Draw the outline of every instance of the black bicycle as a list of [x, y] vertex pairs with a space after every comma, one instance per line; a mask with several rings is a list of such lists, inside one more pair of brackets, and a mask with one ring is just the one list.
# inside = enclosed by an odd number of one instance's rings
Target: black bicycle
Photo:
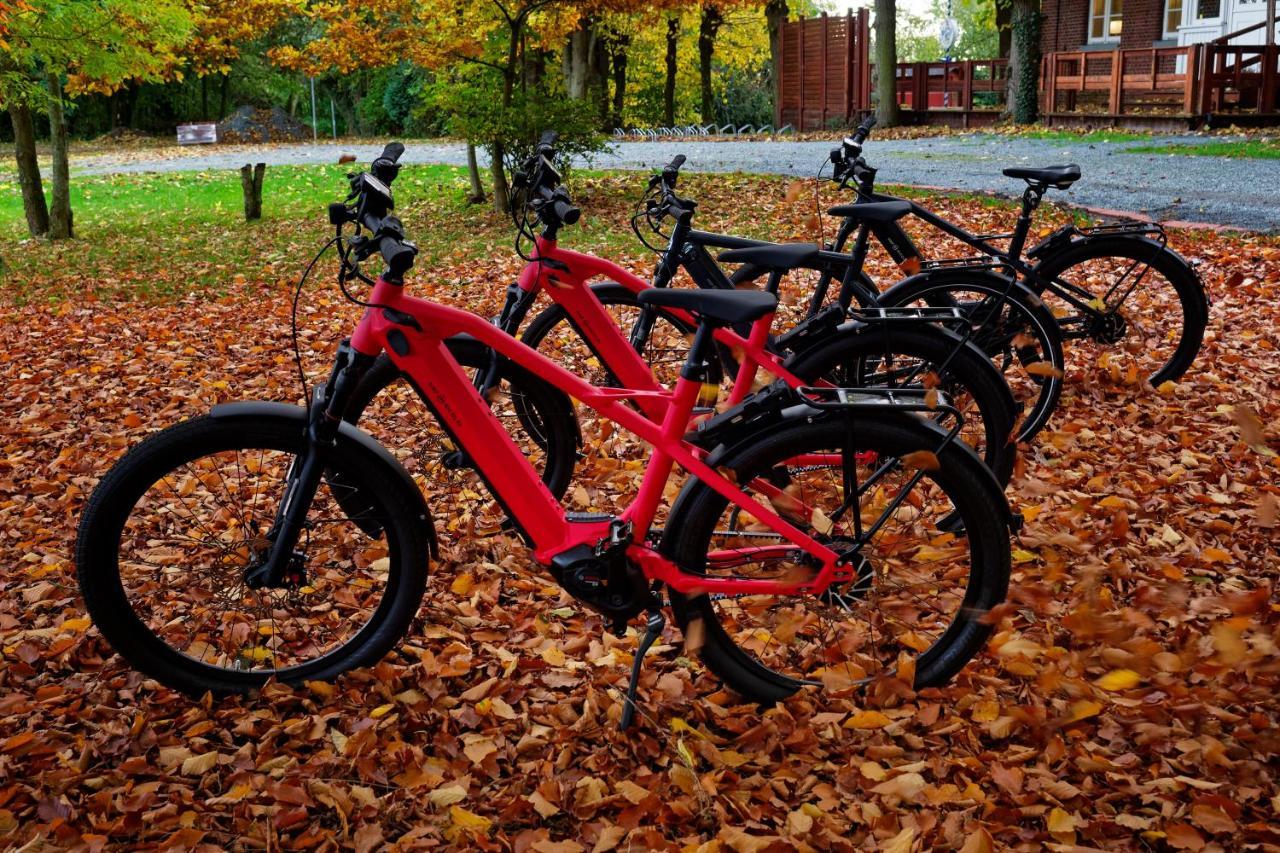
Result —
[[[956, 309], [871, 309], [846, 316], [846, 311], [830, 311], [807, 318], [767, 342], [770, 350], [785, 357], [784, 367], [805, 382], [826, 381], [841, 387], [941, 388], [966, 416], [961, 438], [977, 450], [1002, 485], [1010, 480], [1017, 450], [1010, 440], [1017, 418], [1017, 407], [1005, 381], [980, 348], [964, 339], [966, 320]], [[784, 272], [798, 264], [827, 262], [848, 266], [847, 256], [822, 251], [814, 244], [775, 244], [697, 230], [691, 226], [698, 203], [675, 193], [682, 155], [649, 181], [649, 191], [632, 223], [638, 235], [641, 220], [666, 239], [665, 246], [649, 246], [660, 255], [652, 284], [659, 289], [669, 287], [682, 270], [701, 289], [733, 289], [733, 285], [709, 250], [726, 249], [718, 261], [751, 264], [770, 274], [764, 289], [776, 295]], [[632, 345], [647, 359], [660, 383], [671, 384], [684, 360], [691, 331], [687, 323], [659, 308], [642, 305], [634, 289], [606, 280], [591, 285], [592, 292], [622, 329], [630, 331]], [[562, 304], [552, 304], [532, 318], [520, 337], [525, 344], [573, 363], [574, 368], [600, 385], [618, 385], [603, 354], [594, 352]], [[496, 323], [513, 334], [520, 328], [537, 294], [513, 289]], [[726, 375], [736, 376], [738, 355], [722, 345], [719, 356]], [[669, 235], [659, 230], [662, 222], [672, 223]], [[737, 331], [746, 338], [752, 331], [746, 326]]]
[[[876, 169], [867, 164], [861, 149], [875, 122], [872, 116], [831, 153], [833, 182], [856, 189], [857, 202], [832, 208], [830, 212], [845, 218], [830, 249], [843, 253], [852, 238], [852, 270], [846, 270], [837, 301], [846, 308], [879, 289], [863, 267], [873, 237], [908, 276], [874, 298], [880, 305], [952, 306], [988, 323], [979, 343], [1003, 365], [1018, 398], [1035, 397], [1026, 410], [1019, 438], [1028, 439], [1047, 423], [1061, 390], [1061, 371], [1065, 366], [1041, 328], [1052, 318], [1063, 339], [1096, 344], [1086, 358], [1131, 385], [1144, 381], [1155, 386], [1184, 376], [1199, 351], [1208, 317], [1208, 302], [1202, 282], [1192, 266], [1168, 246], [1167, 234], [1158, 223], [1128, 222], [1084, 228], [1071, 224], [1063, 226], [1024, 252], [1034, 215], [1048, 189], [1067, 189], [1081, 177], [1078, 165], [1005, 169], [1004, 175], [1027, 182], [1015, 228], [1008, 234], [975, 235], [914, 202], [875, 191]], [[926, 259], [900, 222], [910, 214], [980, 253], [975, 256], [950, 259]], [[820, 310], [834, 277], [821, 269], [810, 305], [811, 313]], [[733, 274], [735, 285], [760, 278], [766, 271], [744, 267]], [[891, 203], [897, 205], [887, 216], [867, 217], [858, 211]], [[1032, 343], [1050, 357], [1042, 358], [1028, 351]]]

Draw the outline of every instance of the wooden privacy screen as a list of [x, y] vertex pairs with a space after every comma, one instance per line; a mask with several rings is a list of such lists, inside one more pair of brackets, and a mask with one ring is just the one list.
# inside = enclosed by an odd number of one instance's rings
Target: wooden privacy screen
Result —
[[784, 23], [781, 29], [780, 64], [782, 71], [775, 112], [775, 125], [779, 127], [789, 124], [799, 130], [821, 130], [834, 125], [846, 126], [871, 107], [868, 10], [864, 8], [841, 17], [823, 16]]

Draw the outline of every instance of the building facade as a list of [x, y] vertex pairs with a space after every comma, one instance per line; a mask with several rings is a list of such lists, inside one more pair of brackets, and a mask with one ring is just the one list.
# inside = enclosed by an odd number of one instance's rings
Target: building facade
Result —
[[1043, 0], [1042, 48], [1045, 52], [1058, 51], [1103, 50], [1181, 46], [1205, 43], [1253, 26], [1259, 28], [1232, 39], [1232, 43], [1260, 45], [1266, 42], [1265, 26], [1268, 0]]

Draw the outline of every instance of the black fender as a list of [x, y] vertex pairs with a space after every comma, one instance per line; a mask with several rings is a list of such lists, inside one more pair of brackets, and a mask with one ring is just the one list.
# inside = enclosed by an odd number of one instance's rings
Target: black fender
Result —
[[1163, 239], [1154, 239], [1145, 232], [1102, 232], [1098, 233], [1078, 232], [1070, 238], [1053, 243], [1052, 236], [1042, 241], [1044, 247], [1037, 245], [1035, 255], [1028, 251], [1028, 256], [1035, 259], [1032, 269], [1038, 271], [1044, 267], [1052, 268], [1058, 257], [1065, 252], [1074, 251], [1083, 246], [1121, 242], [1130, 243], [1138, 243], [1150, 249], [1153, 258], [1159, 255], [1167, 255], [1189, 272], [1203, 290], [1203, 282], [1198, 270]]
[[[369, 464], [378, 464], [386, 466], [403, 482], [413, 495], [417, 496], [419, 514], [425, 524], [431, 557], [437, 560], [439, 556], [438, 538], [431, 513], [417, 485], [404, 467], [390, 452], [367, 433], [348, 423], [341, 422], [338, 432], [339, 441], [346, 440], [367, 456]], [[210, 412], [210, 416], [217, 419], [273, 419], [296, 425], [300, 432], [306, 432], [309, 422], [307, 409], [291, 404], [267, 401], [241, 401], [215, 405]]]

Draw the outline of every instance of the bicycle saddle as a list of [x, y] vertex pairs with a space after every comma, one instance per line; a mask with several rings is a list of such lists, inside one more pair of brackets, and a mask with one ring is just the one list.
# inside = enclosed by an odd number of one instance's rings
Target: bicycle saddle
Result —
[[1022, 179], [1033, 185], [1037, 185], [1065, 190], [1081, 177], [1080, 166], [1073, 164], [1038, 168], [1025, 168], [1019, 167], [1003, 169], [1003, 174], [1008, 177]]
[[772, 269], [790, 269], [804, 265], [818, 255], [819, 247], [813, 243], [782, 243], [734, 249], [723, 252], [716, 257], [718, 261], [730, 263], [749, 263]]
[[753, 321], [775, 310], [777, 305], [777, 298], [774, 294], [762, 291], [709, 290], [695, 289], [650, 288], [640, 292], [636, 300], [642, 305], [667, 307], [688, 310], [694, 312], [711, 325], [728, 325]]
[[886, 201], [882, 202], [841, 204], [833, 207], [828, 210], [829, 215], [852, 219], [856, 221], [875, 222], [891, 222], [901, 218], [911, 212], [912, 208], [911, 203], [904, 201]]

